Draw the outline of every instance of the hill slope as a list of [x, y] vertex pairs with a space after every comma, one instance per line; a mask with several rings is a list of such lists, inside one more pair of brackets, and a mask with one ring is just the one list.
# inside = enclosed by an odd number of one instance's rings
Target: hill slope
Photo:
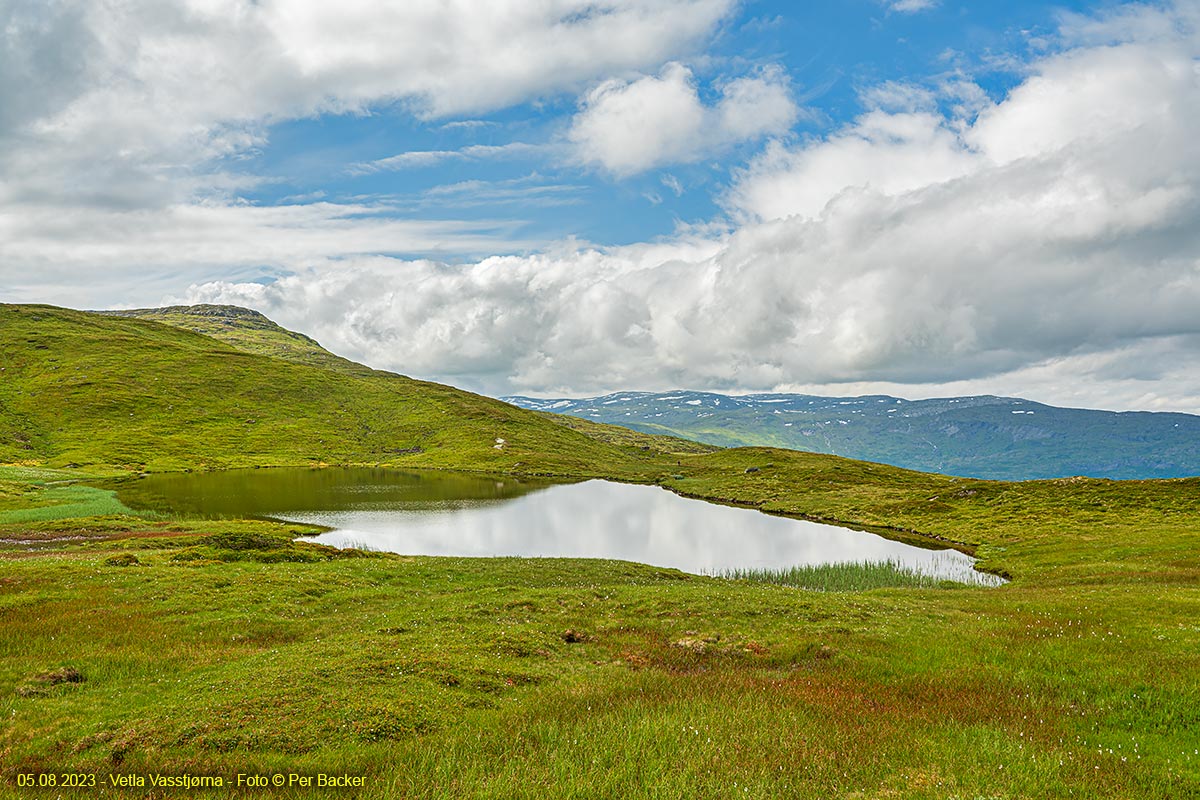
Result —
[[210, 336], [243, 351], [282, 359], [312, 366], [358, 374], [368, 374], [374, 371], [370, 368], [331, 353], [310, 337], [285, 329], [257, 311], [230, 305], [199, 304], [199, 305], [92, 312], [99, 314], [149, 320]]
[[719, 446], [772, 446], [885, 463], [922, 471], [999, 480], [1020, 480], [1080, 475], [1117, 479], [1175, 478], [1200, 474], [1200, 416], [1174, 413], [1114, 412], [1059, 408], [1020, 399], [985, 396], [913, 401], [884, 396], [839, 398], [791, 394], [726, 395], [680, 391], [665, 393], [627, 392], [580, 400], [509, 397], [503, 399], [521, 407], [564, 414], [650, 433], [675, 435]]
[[228, 327], [234, 336], [250, 338], [252, 325], [263, 331], [262, 349], [289, 347], [291, 360], [246, 351], [205, 335], [143, 319], [38, 306], [0, 305], [0, 461], [37, 461], [53, 466], [104, 464], [136, 469], [214, 468], [266, 464], [365, 463], [594, 474], [601, 464], [608, 473], [637, 475], [667, 443], [603, 428], [590, 437], [542, 415], [463, 391], [345, 363], [306, 340], [252, 315]]

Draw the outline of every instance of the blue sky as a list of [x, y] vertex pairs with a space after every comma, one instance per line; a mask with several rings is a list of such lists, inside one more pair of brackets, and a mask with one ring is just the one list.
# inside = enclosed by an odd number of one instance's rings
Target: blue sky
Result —
[[[487, 114], [454, 115], [421, 120], [405, 102], [377, 104], [364, 114], [327, 114], [271, 125], [264, 145], [250, 154], [239, 153], [236, 168], [270, 180], [241, 196], [259, 204], [386, 198], [405, 218], [494, 220], [509, 222], [521, 237], [541, 242], [572, 237], [604, 245], [635, 243], [672, 233], [678, 223], [703, 224], [721, 216], [718, 196], [731, 175], [761, 144], [761, 139], [738, 143], [699, 163], [674, 164], [622, 178], [570, 163], [553, 150], [578, 108], [577, 96], [565, 92]], [[714, 82], [770, 64], [783, 65], [804, 114], [789, 131], [790, 137], [817, 137], [863, 113], [862, 90], [889, 81], [933, 82], [955, 73], [966, 73], [997, 99], [1020, 80], [1020, 69], [1041, 40], [1052, 36], [1063, 14], [1098, 8], [1105, 4], [1017, 2], [1007, 3], [941, 2], [916, 12], [897, 12], [876, 0], [848, 0], [834, 3], [749, 2], [740, 6], [718, 27], [702, 53], [690, 60], [701, 96], [714, 96]], [[494, 147], [525, 143], [541, 148], [502, 157], [461, 157], [395, 171], [364, 172], [356, 166], [408, 152], [456, 151], [475, 146]]]
[[492, 394], [585, 395], [620, 390], [802, 391], [823, 394], [888, 393], [909, 398], [986, 393], [1094, 408], [1200, 411], [1200, 0], [981, 3], [946, 0], [854, 0], [803, 4], [746, 0], [416, 0], [406, 3], [298, 0], [16, 0], [0, 4], [0, 299], [94, 309], [208, 302], [251, 306], [343, 355], [382, 368]]

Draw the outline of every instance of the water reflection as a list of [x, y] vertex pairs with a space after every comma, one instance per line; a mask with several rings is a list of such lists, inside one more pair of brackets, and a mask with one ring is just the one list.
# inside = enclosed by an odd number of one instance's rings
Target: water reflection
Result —
[[411, 472], [379, 468], [346, 467], [321, 469], [291, 468], [230, 470], [198, 473], [162, 473], [148, 476], [138, 481], [115, 484], [120, 499], [131, 507], [206, 517], [251, 517], [274, 516], [281, 512], [296, 512], [365, 509], [439, 509], [499, 503], [551, 485], [545, 482], [437, 471]]
[[333, 528], [314, 540], [339, 547], [358, 546], [411, 555], [565, 557], [620, 559], [703, 574], [737, 568], [781, 568], [852, 561], [893, 561], [929, 574], [970, 583], [995, 584], [999, 580], [973, 570], [973, 558], [952, 549], [925, 549], [869, 533], [686, 499], [654, 486], [628, 485], [595, 480], [563, 486], [440, 473], [405, 473], [388, 470], [269, 470], [151, 477], [120, 493], [123, 501], [197, 514], [264, 516]]

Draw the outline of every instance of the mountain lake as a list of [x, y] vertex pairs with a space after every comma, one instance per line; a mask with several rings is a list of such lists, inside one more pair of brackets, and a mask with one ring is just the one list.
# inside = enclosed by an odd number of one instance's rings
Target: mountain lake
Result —
[[357, 547], [409, 555], [472, 557], [513, 556], [618, 559], [702, 574], [715, 574], [734, 569], [773, 569], [847, 562], [892, 562], [932, 576], [976, 585], [997, 586], [1004, 580], [973, 569], [974, 558], [954, 549], [894, 540], [877, 534], [685, 498], [654, 485], [629, 485], [601, 480], [561, 483], [436, 471], [407, 471], [378, 468], [268, 468], [208, 472], [153, 474], [118, 486], [118, 497], [130, 507], [211, 518], [264, 518], [326, 527], [329, 531], [303, 540], [341, 547]]

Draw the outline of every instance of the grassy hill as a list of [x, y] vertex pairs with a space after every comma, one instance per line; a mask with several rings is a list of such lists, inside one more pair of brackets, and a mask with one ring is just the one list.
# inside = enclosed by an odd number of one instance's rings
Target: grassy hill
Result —
[[909, 401], [887, 396], [832, 397], [792, 394], [725, 395], [701, 392], [680, 391], [665, 393], [625, 392], [587, 399], [538, 399], [518, 396], [504, 399], [522, 407], [624, 426], [638, 431], [682, 437], [723, 447], [771, 446], [885, 463], [921, 471], [998, 480], [1045, 479], [1080, 475], [1114, 479], [1174, 478], [1200, 475], [1200, 416], [1179, 413], [1117, 412], [1054, 407], [1017, 398], [982, 396]]
[[453, 388], [368, 369], [331, 355], [310, 340], [283, 330], [256, 314], [219, 308], [136, 313], [134, 317], [80, 312], [42, 306], [0, 305], [0, 461], [37, 461], [53, 467], [103, 465], [132, 469], [218, 468], [278, 464], [360, 463], [594, 474], [598, 463], [623, 474], [638, 475], [655, 451], [676, 446], [664, 437], [641, 437], [595, 425], [588, 436], [544, 416]]
[[[1013, 483], [956, 478], [825, 455], [767, 448], [715, 450], [579, 419], [529, 412], [461, 391], [331, 361], [311, 342], [236, 311], [161, 311], [162, 322], [33, 306], [0, 306], [0, 797], [461, 797], [1198, 798], [1200, 790], [1200, 479], [1113, 482], [1081, 478]], [[974, 547], [983, 565], [1014, 578], [1004, 588], [889, 588], [828, 592], [700, 576], [631, 563], [582, 559], [424, 558], [336, 550], [294, 540], [304, 525], [133, 513], [92, 478], [116, 471], [316, 462], [446, 467], [655, 481], [682, 494], [788, 515], [874, 526]], [[361, 775], [363, 789], [228, 787], [215, 792], [111, 787], [110, 774], [216, 775], [233, 785], [238, 772], [265, 776]], [[18, 780], [70, 773], [97, 778], [96, 787], [20, 788]], [[212, 337], [172, 325], [211, 327]]]
[[200, 304], [196, 305], [94, 312], [99, 314], [152, 321], [202, 334], [219, 340], [241, 351], [282, 359], [301, 364], [359, 375], [371, 374], [375, 370], [331, 353], [310, 337], [285, 329], [260, 313], [247, 308], [225, 305]]

